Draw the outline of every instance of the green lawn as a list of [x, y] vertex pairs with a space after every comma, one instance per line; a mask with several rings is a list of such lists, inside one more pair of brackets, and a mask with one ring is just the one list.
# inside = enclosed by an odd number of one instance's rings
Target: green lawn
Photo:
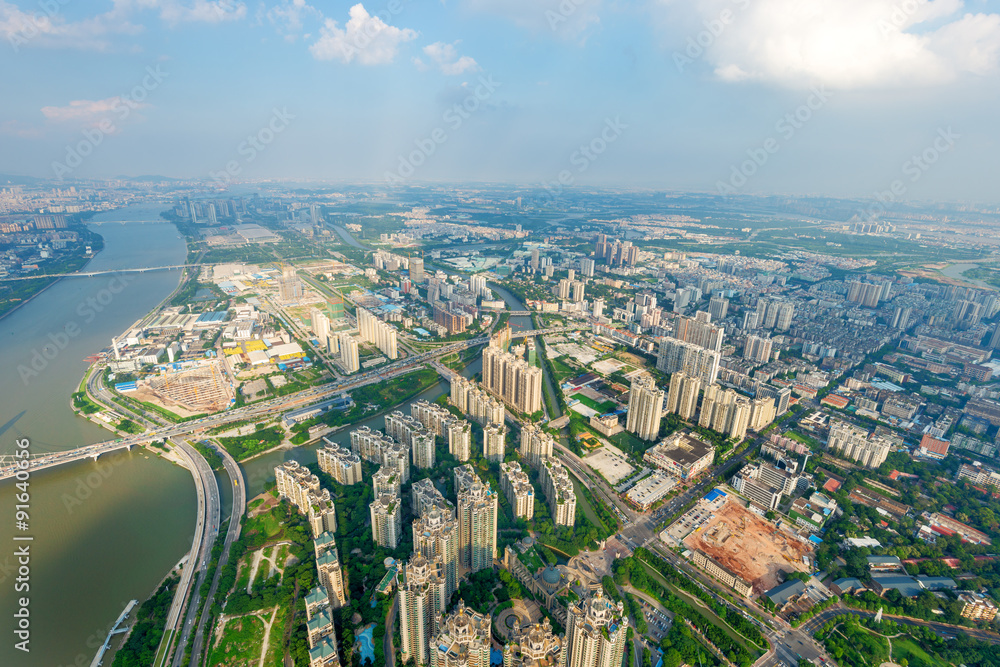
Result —
[[912, 638], [908, 637], [899, 637], [892, 639], [892, 658], [898, 665], [902, 659], [906, 659], [913, 665], [915, 657], [920, 663], [932, 667], [947, 667], [950, 663], [924, 651]]

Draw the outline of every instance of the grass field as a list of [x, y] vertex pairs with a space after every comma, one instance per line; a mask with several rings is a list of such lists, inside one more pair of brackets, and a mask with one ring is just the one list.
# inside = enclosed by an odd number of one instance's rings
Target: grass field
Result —
[[912, 664], [915, 658], [919, 659], [920, 663], [934, 667], [948, 667], [949, 663], [925, 651], [910, 637], [897, 637], [892, 640], [892, 658], [898, 665], [902, 659], [906, 659]]
[[[209, 664], [214, 666], [237, 667], [254, 667], [259, 664], [260, 654], [262, 647], [264, 624], [257, 616], [244, 616], [227, 622], [219, 643], [211, 648], [209, 660]], [[264, 663], [266, 664], [281, 664], [279, 663]]]
[[602, 533], [608, 532], [608, 529], [600, 519], [582, 491], [582, 484], [572, 475], [569, 476], [573, 484], [577, 502], [577, 507], [583, 511], [584, 515], [592, 524], [600, 529]]

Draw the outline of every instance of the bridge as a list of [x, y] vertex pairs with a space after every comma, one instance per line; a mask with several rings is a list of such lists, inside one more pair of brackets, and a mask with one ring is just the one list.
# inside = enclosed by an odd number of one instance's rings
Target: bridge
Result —
[[180, 269], [191, 267], [199, 267], [208, 265], [209, 264], [194, 263], [190, 264], [168, 265], [163, 266], [132, 268], [98, 271], [46, 274], [42, 274], [22, 276], [10, 276], [0, 277], [0, 282], [7, 281], [11, 281], [32, 280], [46, 278], [89, 277], [93, 277], [105, 275], [116, 275], [126, 273], [140, 273]]
[[[100, 455], [124, 449], [129, 450], [134, 446], [150, 442], [149, 435], [103, 442], [68, 451], [33, 454], [27, 459], [29, 472], [34, 472], [55, 466], [91, 458], [96, 462]], [[12, 455], [1, 455], [0, 460], [0, 480], [15, 476], [19, 468], [19, 461]]]

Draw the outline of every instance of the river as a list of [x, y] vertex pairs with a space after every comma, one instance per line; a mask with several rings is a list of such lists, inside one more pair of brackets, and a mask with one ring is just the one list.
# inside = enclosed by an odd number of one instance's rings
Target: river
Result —
[[[112, 624], [130, 599], [144, 600], [189, 548], [194, 530], [196, 496], [189, 472], [138, 449], [128, 453], [106, 455], [98, 461], [74, 464], [36, 473], [30, 481], [30, 529], [23, 534], [31, 535], [30, 592], [15, 592], [16, 572], [12, 538], [15, 487], [11, 481], [0, 484], [0, 612], [3, 640], [0, 644], [0, 665], [51, 667], [89, 664]], [[173, 271], [63, 279], [0, 321], [0, 453], [11, 454], [16, 439], [29, 438], [33, 452], [62, 451], [113, 438], [113, 434], [73, 414], [68, 404], [88, 365], [84, 358], [110, 345], [110, 340], [152, 309], [176, 287], [181, 272]], [[174, 226], [159, 217], [162, 205], [133, 207], [97, 215], [89, 226], [104, 237], [104, 250], [89, 263], [88, 270], [108, 270], [184, 263], [187, 247]], [[30, 597], [30, 654], [14, 649], [13, 614], [17, 597]]]

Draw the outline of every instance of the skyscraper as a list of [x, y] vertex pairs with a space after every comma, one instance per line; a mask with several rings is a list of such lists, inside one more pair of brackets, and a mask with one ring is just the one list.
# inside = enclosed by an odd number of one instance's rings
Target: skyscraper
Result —
[[674, 338], [697, 345], [717, 352], [721, 351], [724, 337], [724, 328], [711, 323], [711, 317], [708, 312], [698, 311], [694, 317], [676, 316], [674, 323]]
[[396, 329], [388, 323], [381, 320], [369, 311], [359, 307], [357, 311], [357, 319], [360, 337], [365, 341], [374, 344], [390, 359], [398, 359], [397, 336]]
[[709, 302], [709, 312], [713, 322], [721, 322], [728, 315], [729, 302], [726, 298], [719, 296], [713, 296]]
[[498, 462], [503, 460], [505, 453], [507, 429], [505, 424], [489, 424], [484, 429], [484, 457], [489, 461], [494, 462]]
[[772, 340], [768, 337], [762, 337], [754, 335], [749, 335], [746, 340], [743, 352], [743, 358], [747, 360], [759, 363], [766, 363], [771, 360], [772, 352]]
[[417, 665], [428, 665], [428, 651], [431, 645], [431, 637], [437, 633], [442, 615], [447, 608], [448, 600], [446, 595], [447, 585], [443, 570], [443, 565], [440, 560], [432, 561], [419, 554], [414, 554], [408, 563], [401, 568], [398, 596], [402, 661], [406, 663], [413, 659]]
[[484, 389], [521, 413], [531, 414], [541, 411], [542, 372], [540, 368], [530, 365], [525, 361], [490, 344], [483, 349], [483, 359], [482, 368]]
[[704, 385], [712, 384], [717, 380], [720, 356], [719, 352], [701, 347], [697, 345], [668, 337], [661, 338], [657, 362], [657, 370], [670, 374], [681, 371], [701, 379]]
[[473, 474], [474, 479], [471, 484], [459, 486], [457, 507], [460, 535], [460, 557], [463, 564], [473, 572], [491, 567], [496, 554], [497, 536], [497, 519], [498, 501], [497, 492], [490, 488], [489, 483], [482, 482]]
[[652, 440], [658, 437], [664, 402], [664, 392], [656, 387], [652, 377], [645, 373], [632, 380], [630, 393], [626, 429], [641, 439], [646, 440]]
[[442, 564], [442, 568], [446, 584], [445, 589], [445, 599], [449, 600], [458, 587], [458, 567], [460, 534], [458, 522], [450, 509], [444, 509], [433, 505], [425, 514], [414, 519], [412, 524], [414, 552], [423, 556], [430, 561], [439, 560]]
[[666, 412], [670, 414], [677, 414], [683, 419], [691, 419], [697, 411], [698, 399], [702, 384], [700, 378], [689, 376], [681, 370], [672, 375], [666, 403]]
[[522, 426], [519, 452], [522, 458], [531, 466], [536, 468], [540, 466], [543, 460], [552, 456], [554, 443], [551, 435], [540, 428], [538, 424], [527, 422]]
[[339, 556], [334, 535], [329, 532], [325, 532], [314, 540], [314, 548], [318, 578], [321, 586], [328, 592], [330, 604], [335, 609], [346, 605], [348, 595], [344, 585], [342, 567]]
[[412, 283], [416, 285], [422, 284], [425, 278], [424, 271], [424, 261], [422, 257], [411, 257], [409, 260], [409, 276]]
[[540, 469], [540, 480], [549, 505], [554, 525], [572, 527], [575, 523], [576, 497], [574, 487], [564, 466], [552, 457], [543, 460]]
[[370, 515], [374, 541], [381, 546], [391, 549], [396, 549], [401, 535], [401, 520], [402, 514], [399, 497], [383, 494], [375, 499], [370, 505]]
[[629, 621], [622, 602], [612, 602], [598, 589], [587, 598], [571, 603], [568, 608], [565, 640], [565, 667], [620, 667], [624, 656]]
[[351, 373], [357, 372], [360, 368], [360, 360], [358, 343], [353, 337], [346, 333], [343, 333], [338, 336], [338, 341], [340, 353], [340, 361], [346, 372]]
[[520, 464], [515, 461], [501, 463], [501, 488], [511, 505], [514, 516], [528, 520], [533, 517], [534, 501], [533, 488], [526, 473], [521, 468]]

